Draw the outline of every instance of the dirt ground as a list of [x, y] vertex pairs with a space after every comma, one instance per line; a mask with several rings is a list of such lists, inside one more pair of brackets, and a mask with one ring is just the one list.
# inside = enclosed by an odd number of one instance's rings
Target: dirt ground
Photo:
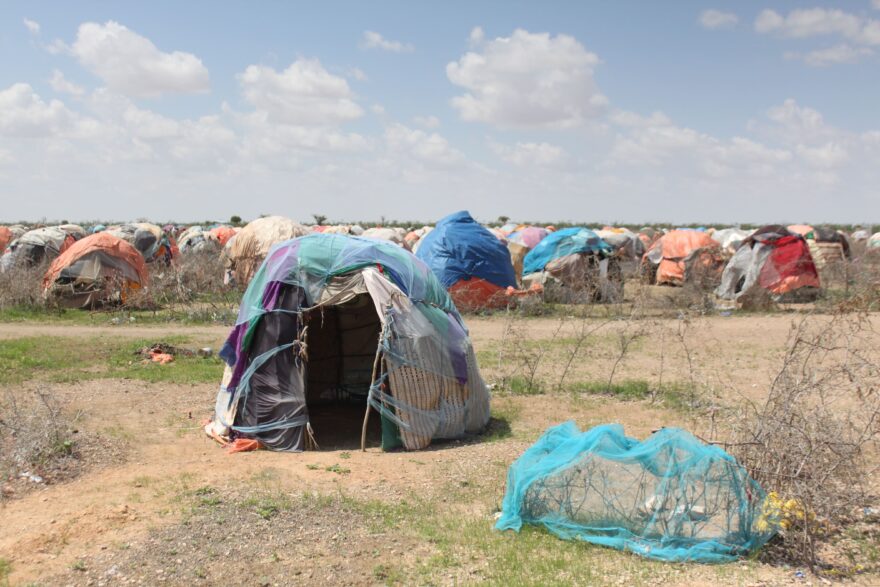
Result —
[[[358, 451], [356, 439], [322, 450], [297, 454], [261, 452], [228, 455], [201, 432], [201, 422], [212, 410], [217, 384], [178, 385], [107, 379], [69, 383], [44, 383], [69, 411], [79, 413], [79, 434], [106, 442], [111, 459], [97, 459], [76, 478], [59, 483], [45, 483], [0, 503], [0, 557], [11, 565], [10, 583], [15, 585], [220, 584], [286, 585], [291, 584], [464, 584], [493, 582], [492, 561], [445, 546], [449, 538], [433, 538], [432, 530], [417, 528], [420, 507], [438, 520], [477, 526], [478, 540], [491, 535], [491, 526], [502, 497], [507, 466], [548, 427], [572, 418], [583, 430], [599, 423], [621, 422], [630, 436], [644, 437], [662, 426], [682, 426], [706, 432], [709, 426], [659, 402], [623, 400], [553, 391], [566, 357], [556, 356], [536, 375], [545, 382], [540, 393], [528, 395], [497, 394], [493, 399], [493, 427], [502, 433], [440, 444], [420, 453]], [[793, 315], [709, 317], [689, 333], [686, 353], [673, 336], [658, 342], [655, 331], [639, 337], [636, 349], [619, 361], [618, 378], [681, 381], [697, 370], [704, 385], [723, 380], [725, 392], [759, 399], [778, 365]], [[751, 561], [718, 567], [646, 563], [619, 552], [582, 545], [576, 554], [596, 562], [593, 579], [560, 576], [560, 582], [608, 584], [737, 585], [808, 584], [794, 570]], [[509, 374], [500, 350], [511, 335], [549, 343], [575, 336], [582, 323], [560, 324], [556, 318], [533, 318], [513, 325], [502, 316], [467, 318], [485, 378], [494, 385]], [[0, 340], [32, 336], [78, 336], [155, 337], [183, 334], [218, 349], [229, 329], [222, 327], [126, 326], [96, 327], [17, 323], [0, 325]], [[610, 322], [592, 336], [570, 370], [570, 381], [605, 379], [618, 354], [614, 347], [625, 324]], [[659, 326], [672, 333], [682, 327], [673, 319]], [[699, 367], [686, 371], [687, 353]], [[857, 577], [856, 583], [871, 584], [876, 577]], [[315, 426], [320, 445], [323, 428]], [[514, 545], [518, 535], [504, 540]]]

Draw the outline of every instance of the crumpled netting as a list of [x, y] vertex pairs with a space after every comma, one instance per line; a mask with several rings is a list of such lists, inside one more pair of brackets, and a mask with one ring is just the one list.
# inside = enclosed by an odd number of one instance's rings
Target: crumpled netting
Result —
[[734, 459], [719, 447], [705, 445], [686, 431], [673, 428], [662, 429], [642, 442], [626, 437], [621, 425], [602, 425], [582, 433], [572, 421], [551, 428], [510, 467], [502, 515], [495, 528], [519, 530], [523, 523], [542, 525], [562, 539], [575, 539], [628, 551], [650, 558], [667, 561], [728, 562], [759, 548], [772, 536], [775, 526], [761, 519], [765, 494], [760, 487]]
[[[333, 234], [314, 234], [275, 244], [250, 283], [242, 299], [235, 328], [220, 354], [234, 370], [227, 387], [230, 405], [247, 397], [250, 379], [260, 366], [276, 354], [297, 346], [300, 342], [284, 343], [256, 357], [248, 357], [249, 343], [262, 316], [274, 311], [300, 315], [321, 305], [328, 284], [335, 278], [363, 271], [377, 271], [393, 286], [383, 312], [381, 342], [383, 360], [379, 362], [375, 378], [367, 393], [369, 404], [403, 430], [431, 438], [450, 438], [481, 429], [489, 419], [489, 393], [480, 376], [466, 327], [446, 291], [426, 265], [409, 252], [387, 241]], [[303, 290], [303, 304], [296, 310], [274, 307], [281, 286], [294, 286]], [[305, 425], [308, 417], [298, 417], [247, 428], [222, 424], [244, 434]], [[418, 394], [404, 393], [404, 385], [389, 392], [389, 382], [395, 375], [412, 383]]]

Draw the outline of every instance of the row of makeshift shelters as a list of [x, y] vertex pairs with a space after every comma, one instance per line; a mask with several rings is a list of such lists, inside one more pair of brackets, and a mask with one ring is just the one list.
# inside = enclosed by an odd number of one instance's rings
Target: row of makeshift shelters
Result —
[[[798, 289], [818, 290], [818, 272], [834, 255], [848, 259], [851, 250], [846, 236], [830, 229], [800, 225], [764, 227], [750, 232], [734, 228], [715, 230], [682, 229], [669, 231], [645, 229], [637, 232], [607, 226], [595, 231], [584, 227], [562, 228], [510, 224], [500, 228], [484, 227], [463, 210], [440, 220], [435, 227], [427, 226], [407, 232], [399, 228], [367, 228], [355, 225], [307, 226], [280, 216], [261, 217], [242, 228], [221, 225], [181, 227], [134, 223], [85, 229], [75, 224], [27, 230], [22, 226], [0, 227], [0, 269], [53, 260], [81, 240], [92, 239], [77, 249], [92, 261], [80, 262], [67, 255], [63, 260], [72, 266], [57, 273], [58, 292], [68, 292], [68, 303], [94, 305], [96, 301], [125, 299], [123, 292], [145, 285], [146, 273], [131, 265], [123, 247], [105, 236], [112, 236], [137, 250], [144, 263], [160, 262], [171, 263], [181, 254], [200, 253], [219, 254], [225, 263], [227, 280], [247, 285], [274, 244], [314, 233], [353, 235], [390, 242], [414, 253], [431, 267], [460, 309], [504, 306], [519, 298], [543, 293], [545, 301], [571, 302], [622, 301], [624, 277], [630, 267], [637, 268], [645, 281], [662, 285], [681, 285], [687, 282], [721, 284], [715, 293], [732, 300], [756, 283], [779, 295]], [[777, 287], [766, 275], [762, 280], [755, 277], [769, 260], [777, 265], [783, 253], [768, 254], [769, 247], [792, 254], [797, 245], [797, 259], [786, 261], [782, 274], [791, 273]], [[125, 287], [107, 287], [110, 282], [125, 274]], [[880, 249], [880, 238], [867, 238], [868, 246]], [[114, 265], [109, 259], [123, 259]]]

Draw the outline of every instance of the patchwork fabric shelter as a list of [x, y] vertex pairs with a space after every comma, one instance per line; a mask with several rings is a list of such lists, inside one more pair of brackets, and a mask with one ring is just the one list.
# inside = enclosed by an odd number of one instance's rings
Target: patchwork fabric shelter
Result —
[[605, 301], [622, 301], [623, 283], [619, 262], [613, 255], [613, 249], [591, 229], [575, 227], [552, 232], [525, 256], [523, 270], [523, 286], [539, 284], [545, 288], [545, 298], [549, 301], [572, 302]]
[[44, 277], [43, 284], [45, 294], [54, 298], [64, 306], [90, 308], [106, 303], [125, 302], [132, 291], [147, 286], [148, 278], [143, 257], [134, 247], [125, 241], [105, 232], [90, 235], [76, 242], [54, 260]]
[[602, 230], [596, 231], [599, 237], [601, 238], [613, 248], [617, 257], [622, 261], [639, 263], [645, 252], [645, 245], [638, 235], [627, 229], [623, 228], [614, 228], [610, 229], [604, 228]]
[[16, 265], [34, 266], [44, 261], [51, 261], [76, 242], [76, 237], [57, 227], [43, 227], [26, 232], [11, 243], [4, 254], [0, 268], [6, 269]]
[[460, 211], [449, 215], [439, 221], [434, 229], [423, 238], [416, 254], [418, 258], [427, 264], [441, 283], [449, 292], [457, 307], [469, 309], [507, 305], [508, 297], [507, 288], [515, 289], [518, 284], [508, 249], [491, 232], [473, 219], [467, 211]]
[[732, 255], [750, 234], [751, 232], [736, 228], [725, 228], [713, 232], [711, 236], [720, 246], [724, 254]]
[[[312, 438], [320, 444], [325, 435], [346, 430], [345, 413], [365, 414], [348, 431], [364, 439], [370, 411], [376, 410], [380, 416], [369, 421], [381, 428], [382, 448], [401, 446], [410, 450], [425, 448], [433, 439], [452, 438], [481, 431], [489, 420], [489, 392], [481, 376], [466, 328], [448, 293], [425, 264], [403, 248], [385, 241], [340, 235], [313, 234], [275, 245], [251, 281], [241, 303], [237, 323], [220, 353], [228, 365], [217, 400], [213, 421], [205, 427], [208, 434], [224, 443], [247, 437], [273, 450], [301, 451]], [[330, 422], [323, 426], [312, 420], [313, 414], [330, 414]]]
[[146, 263], [158, 261], [169, 263], [180, 253], [175, 241], [163, 231], [162, 227], [149, 223], [130, 223], [108, 227], [103, 231], [127, 242], [140, 252]]
[[713, 279], [720, 273], [724, 265], [721, 257], [719, 244], [707, 233], [696, 230], [674, 230], [665, 234], [652, 245], [643, 258], [642, 263], [644, 274], [651, 283], [681, 286], [687, 281], [698, 276]]
[[562, 539], [573, 539], [632, 552], [642, 556], [663, 561], [717, 563], [730, 562], [761, 547], [774, 535], [776, 524], [764, 512], [765, 492], [732, 457], [717, 446], [705, 445], [687, 431], [665, 427], [642, 442], [626, 436], [621, 425], [602, 425], [582, 433], [572, 421], [548, 429], [543, 436], [510, 466], [498, 529], [519, 531], [523, 524], [541, 525]]
[[507, 236], [507, 241], [523, 245], [531, 250], [551, 232], [545, 228], [534, 226], [526, 226], [512, 233]]
[[277, 216], [270, 216], [257, 219], [249, 223], [227, 242], [224, 252], [227, 276], [242, 284], [247, 284], [265, 258], [272, 246], [278, 243], [311, 233], [308, 228], [288, 218]]
[[820, 286], [819, 274], [811, 256], [808, 244], [800, 234], [794, 233], [779, 225], [769, 225], [759, 229], [743, 243], [727, 264], [722, 274], [721, 283], [715, 291], [718, 296], [725, 299], [735, 300], [756, 288], [761, 288], [778, 297], [792, 297], [797, 293], [799, 297], [815, 297]]

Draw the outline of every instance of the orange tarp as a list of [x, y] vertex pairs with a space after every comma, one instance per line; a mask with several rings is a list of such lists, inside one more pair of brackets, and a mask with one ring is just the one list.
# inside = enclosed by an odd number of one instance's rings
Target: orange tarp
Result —
[[220, 226], [210, 230], [209, 234], [213, 237], [220, 243], [221, 247], [226, 245], [226, 244], [236, 233], [235, 229], [231, 227], [227, 226]]
[[[684, 281], [685, 266], [684, 259], [696, 249], [705, 248], [719, 248], [719, 244], [706, 233], [692, 230], [675, 230], [666, 234], [651, 246], [651, 251], [658, 247], [662, 247], [662, 260], [657, 269], [656, 283], [661, 284], [665, 283], [680, 284]], [[646, 255], [650, 254], [650, 250]]]
[[4, 253], [3, 252], [12, 240], [12, 233], [10, 229], [4, 226], [0, 226], [0, 253]]
[[75, 242], [53, 261], [44, 277], [43, 283], [44, 287], [48, 287], [55, 281], [62, 270], [71, 265], [84, 256], [91, 253], [99, 251], [114, 257], [127, 261], [135, 270], [138, 276], [140, 286], [146, 286], [148, 277], [143, 257], [133, 246], [121, 239], [105, 232], [99, 232]]
[[473, 278], [469, 280], [461, 280], [452, 285], [448, 291], [453, 301], [458, 309], [469, 311], [484, 308], [502, 308], [508, 305], [513, 299], [540, 294], [544, 289], [539, 285], [527, 290], [517, 290], [512, 287], [503, 288], [493, 284], [481, 278]]

